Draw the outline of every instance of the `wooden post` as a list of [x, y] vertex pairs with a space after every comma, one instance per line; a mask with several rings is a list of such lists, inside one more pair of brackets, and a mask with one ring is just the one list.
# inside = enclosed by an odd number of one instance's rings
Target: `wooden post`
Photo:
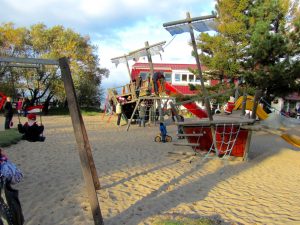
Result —
[[[201, 87], [203, 94], [205, 98], [205, 104], [208, 115], [210, 121], [213, 121], [213, 119], [211, 111], [210, 102], [209, 100], [207, 91], [204, 84], [204, 80], [203, 79], [201, 66], [199, 57], [197, 47], [193, 30], [191, 23], [192, 19], [191, 21], [190, 13], [188, 12], [186, 13], [189, 26], [189, 30], [191, 38], [193, 49], [196, 61], [198, 71], [198, 75], [200, 79], [201, 83]], [[211, 131], [214, 145], [216, 150], [216, 154], [218, 155], [217, 145], [216, 142], [215, 129], [213, 125], [211, 125]]]
[[262, 92], [261, 90], [257, 90], [255, 93], [254, 99], [253, 101], [253, 105], [251, 118], [254, 119], [256, 119], [256, 113], [258, 104], [261, 96], [262, 96]]
[[131, 124], [133, 118], [137, 109], [140, 102], [140, 99], [138, 99], [138, 102], [137, 100], [136, 105], [130, 119], [127, 125], [127, 127], [126, 131], [128, 131]]
[[130, 69], [127, 56], [126, 54], [124, 55], [125, 59], [127, 68], [130, 80], [130, 82], [132, 82], [132, 78]]
[[250, 149], [250, 145], [252, 136], [252, 130], [248, 130], [248, 133], [246, 143], [244, 152], [243, 157], [243, 161], [246, 161], [248, 158], [248, 154]]
[[246, 104], [247, 98], [247, 94], [245, 89], [243, 90], [243, 94], [242, 109], [241, 116], [245, 116]]
[[75, 92], [73, 81], [71, 76], [71, 72], [66, 58], [60, 58], [59, 62], [65, 89], [67, 97], [68, 105], [70, 111], [74, 132], [76, 140], [78, 147], [79, 154], [83, 176], [85, 180], [87, 191], [94, 220], [95, 225], [104, 225], [103, 220], [97, 195], [96, 190], [100, 188], [100, 185], [95, 167], [89, 142], [87, 134], [81, 114], [79, 108]]
[[151, 55], [149, 51], [149, 46], [150, 48], [148, 41], [146, 41], [145, 44], [145, 48], [147, 53], [147, 57], [150, 69], [150, 74], [151, 78], [150, 76], [150, 81], [148, 85], [148, 89], [150, 90], [151, 85], [151, 81], [154, 74], [154, 69]]

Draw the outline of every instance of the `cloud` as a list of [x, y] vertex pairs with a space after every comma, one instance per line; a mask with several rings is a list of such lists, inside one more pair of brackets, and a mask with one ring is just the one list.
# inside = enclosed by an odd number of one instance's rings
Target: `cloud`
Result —
[[[158, 56], [153, 56], [153, 62], [194, 63], [194, 59], [191, 56], [192, 47], [188, 45], [190, 38], [189, 34], [182, 34], [177, 36], [172, 40], [173, 37], [162, 27], [163, 23], [186, 18], [186, 12], [190, 12], [192, 17], [210, 14], [214, 8], [215, 0], [162, 0], [158, 1], [150, 0], [111, 0], [107, 1], [93, 0], [26, 0], [2, 0], [0, 11], [1, 16], [0, 23], [11, 22], [15, 23], [17, 27], [22, 26], [29, 26], [41, 22], [48, 26], [59, 25], [72, 29], [84, 35], [90, 35], [92, 44], [98, 45], [98, 50], [101, 66], [109, 69], [111, 73], [109, 78], [104, 80], [102, 84], [103, 88], [122, 85], [129, 81], [127, 69], [125, 64], [120, 64], [117, 68], [111, 63], [110, 59], [114, 57], [120, 56], [145, 46], [145, 41], [148, 41], [150, 45], [163, 41], [167, 41], [168, 45], [162, 55], [162, 59]], [[134, 62], [129, 62], [130, 67]]]

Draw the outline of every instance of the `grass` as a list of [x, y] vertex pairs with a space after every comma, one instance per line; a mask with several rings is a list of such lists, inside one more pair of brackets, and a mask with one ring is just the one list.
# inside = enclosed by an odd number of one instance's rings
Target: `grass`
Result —
[[0, 131], [0, 147], [6, 147], [16, 143], [21, 140], [22, 135], [20, 134], [16, 128], [11, 128], [13, 129], [3, 130], [5, 131]]
[[191, 218], [178, 218], [174, 219], [158, 219], [154, 221], [153, 225], [215, 225], [219, 224], [219, 223], [211, 219], [207, 218], [199, 218], [195, 219]]

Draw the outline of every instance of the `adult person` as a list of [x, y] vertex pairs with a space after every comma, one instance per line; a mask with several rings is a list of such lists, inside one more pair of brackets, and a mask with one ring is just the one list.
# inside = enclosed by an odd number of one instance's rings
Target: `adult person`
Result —
[[117, 121], [117, 126], [120, 126], [120, 124], [122, 113], [122, 107], [119, 99], [118, 102], [116, 106]]
[[11, 121], [12, 123], [13, 114], [13, 110], [11, 102], [11, 98], [9, 97], [7, 97], [6, 102], [4, 106], [4, 110], [5, 122], [5, 129], [10, 129]]
[[26, 117], [28, 113], [27, 112], [27, 107], [31, 106], [30, 105], [30, 100], [26, 97], [23, 102], [23, 104], [22, 108], [24, 117]]
[[[159, 72], [155, 72], [153, 75], [152, 79], [154, 87], [154, 91], [156, 95], [159, 95], [158, 86], [158, 81], [160, 80], [164, 80], [165, 78], [162, 72], [158, 71]], [[161, 83], [163, 83], [162, 81]]]
[[140, 92], [142, 86], [142, 82], [143, 80], [141, 76], [142, 75], [139, 75], [136, 80], [136, 95], [138, 99]]
[[139, 107], [139, 127], [143, 126], [144, 127], [145, 127], [145, 123], [146, 109], [146, 105], [144, 101], [141, 101], [141, 103]]
[[44, 126], [42, 125], [38, 125], [36, 122], [36, 115], [32, 113], [27, 115], [28, 121], [24, 125], [20, 124], [18, 124], [18, 130], [20, 131], [18, 132], [23, 134], [22, 139], [25, 140], [32, 142], [40, 141], [44, 141], [45, 139], [45, 138], [42, 134], [44, 130]]

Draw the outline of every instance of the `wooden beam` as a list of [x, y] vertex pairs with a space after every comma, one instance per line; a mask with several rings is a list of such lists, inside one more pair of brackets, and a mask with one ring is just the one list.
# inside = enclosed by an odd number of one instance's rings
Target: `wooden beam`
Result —
[[172, 26], [186, 23], [195, 22], [203, 20], [212, 19], [217, 17], [214, 15], [206, 15], [208, 16], [203, 16], [191, 18], [187, 18], [182, 20], [180, 20], [164, 23], [163, 26], [164, 27]]
[[81, 165], [83, 176], [85, 181], [90, 204], [94, 220], [95, 225], [104, 225], [103, 220], [98, 199], [96, 191], [100, 186], [97, 174], [93, 160], [90, 146], [87, 134], [81, 114], [79, 108], [75, 92], [75, 90], [67, 58], [59, 58], [59, 63], [61, 71], [65, 89], [67, 97], [68, 105], [71, 116], [74, 132], [78, 148]]
[[46, 59], [27, 58], [7, 57], [0, 57], [0, 62], [13, 63], [17, 63], [32, 64], [49, 65], [59, 65], [59, 64], [58, 60]]
[[157, 43], [156, 44], [150, 45], [144, 47], [133, 51], [128, 54], [129, 55], [131, 55], [137, 52], [144, 50], [146, 50], [153, 47], [160, 45], [163, 45], [167, 42], [165, 41]]

